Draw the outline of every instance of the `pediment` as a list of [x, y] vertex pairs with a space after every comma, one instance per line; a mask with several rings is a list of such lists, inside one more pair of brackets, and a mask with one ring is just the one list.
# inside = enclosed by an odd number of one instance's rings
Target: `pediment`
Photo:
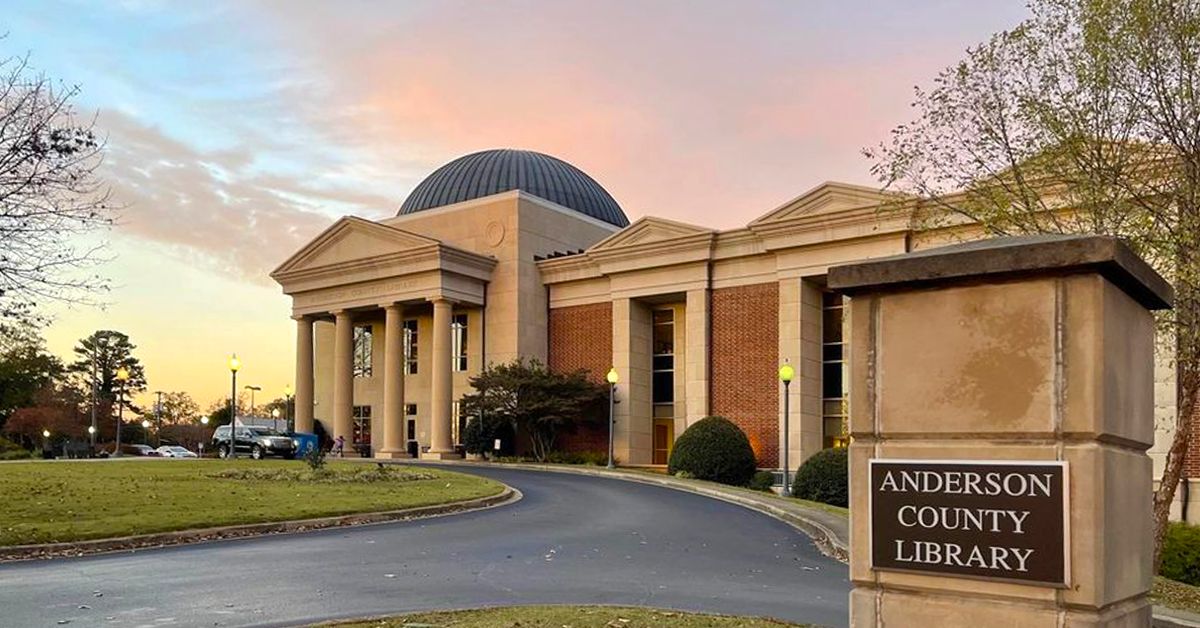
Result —
[[303, 247], [273, 272], [272, 276], [291, 272], [326, 267], [393, 254], [412, 249], [437, 246], [437, 240], [400, 229], [351, 216], [339, 220]]
[[833, 182], [826, 182], [783, 204], [749, 223], [751, 227], [787, 220], [803, 216], [815, 216], [831, 214], [841, 211], [875, 205], [895, 199], [896, 195], [869, 187]]
[[627, 227], [602, 240], [590, 248], [588, 252], [596, 252], [607, 251], [637, 245], [676, 240], [693, 236], [713, 235], [715, 231], [711, 229], [655, 217], [643, 217]]

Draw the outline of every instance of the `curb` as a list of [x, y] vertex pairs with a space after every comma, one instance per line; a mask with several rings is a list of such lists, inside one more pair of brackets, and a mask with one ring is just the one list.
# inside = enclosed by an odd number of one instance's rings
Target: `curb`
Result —
[[741, 506], [772, 517], [790, 525], [809, 537], [824, 555], [846, 563], [849, 556], [849, 524], [847, 518], [797, 504], [776, 503], [776, 499], [749, 495], [722, 488], [711, 483], [699, 484], [666, 476], [659, 478], [647, 475], [597, 468], [519, 463], [497, 463], [474, 461], [434, 461], [404, 460], [405, 464], [420, 464], [485, 468], [526, 470], [602, 477], [658, 486], [705, 496]]
[[1152, 624], [1153, 628], [1200, 628], [1200, 615], [1180, 610], [1159, 606], [1155, 606], [1153, 610], [1153, 619]]
[[271, 535], [290, 534], [342, 527], [371, 525], [435, 517], [489, 509], [517, 502], [523, 497], [519, 491], [504, 484], [504, 490], [495, 495], [455, 502], [373, 513], [366, 513], [287, 521], [245, 524], [75, 542], [23, 545], [0, 548], [0, 563], [39, 560], [141, 550], [161, 547], [203, 543]]

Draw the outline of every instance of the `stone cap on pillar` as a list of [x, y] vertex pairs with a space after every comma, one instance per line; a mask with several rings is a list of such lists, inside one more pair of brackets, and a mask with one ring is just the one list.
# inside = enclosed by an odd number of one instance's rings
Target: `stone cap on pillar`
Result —
[[1049, 234], [994, 238], [935, 248], [832, 267], [828, 272], [828, 288], [848, 295], [955, 284], [965, 284], [1037, 276], [1056, 276], [1086, 273], [1098, 273], [1150, 310], [1171, 308], [1173, 299], [1173, 287], [1147, 263], [1118, 238], [1093, 235], [1053, 235]]

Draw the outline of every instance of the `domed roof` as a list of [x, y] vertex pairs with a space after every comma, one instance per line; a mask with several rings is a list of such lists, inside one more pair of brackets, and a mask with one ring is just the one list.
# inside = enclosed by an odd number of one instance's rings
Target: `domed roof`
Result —
[[518, 189], [618, 227], [625, 227], [630, 223], [621, 208], [606, 190], [584, 172], [564, 161], [538, 152], [509, 149], [494, 149], [468, 154], [443, 165], [416, 186], [400, 208], [399, 216]]

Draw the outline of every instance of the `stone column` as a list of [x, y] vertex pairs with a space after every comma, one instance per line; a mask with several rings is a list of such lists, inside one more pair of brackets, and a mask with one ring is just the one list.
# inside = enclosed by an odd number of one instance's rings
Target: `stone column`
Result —
[[651, 310], [643, 303], [627, 298], [619, 298], [612, 301], [613, 339], [613, 365], [620, 376], [616, 394], [620, 402], [615, 406], [614, 457], [619, 464], [649, 464], [652, 459], [652, 405], [651, 382], [652, 373], [651, 336]]
[[448, 459], [460, 457], [455, 453], [451, 439], [452, 403], [452, 365], [451, 344], [452, 302], [442, 298], [431, 299], [433, 306], [432, 350], [431, 355], [431, 403], [430, 450], [422, 454], [422, 458], [433, 459]]
[[[1146, 595], [1152, 583], [1151, 462], [1146, 453], [1153, 441], [1153, 310], [1170, 306], [1171, 286], [1116, 239], [1090, 236], [1001, 238], [831, 268], [829, 286], [850, 295], [850, 347], [851, 627], [856, 628], [927, 628], [931, 626], [970, 626], [974, 628], [1131, 628], [1151, 625], [1151, 606]], [[985, 511], [1002, 513], [990, 526], [970, 522]], [[924, 520], [915, 524], [910, 517], [920, 509]]]
[[347, 454], [353, 452], [353, 323], [350, 312], [343, 310], [335, 312], [334, 373], [333, 400], [333, 439], [343, 435], [345, 441], [345, 450]]
[[709, 289], [696, 289], [687, 291], [685, 308], [686, 328], [686, 355], [683, 366], [686, 385], [686, 427], [709, 415], [709, 336], [710, 332], [709, 309]]
[[296, 358], [294, 412], [295, 432], [309, 434], [314, 433], [313, 409], [314, 405], [314, 390], [313, 319], [303, 316], [296, 316], [297, 337], [296, 342]]
[[382, 372], [383, 378], [383, 418], [384, 446], [376, 455], [380, 458], [393, 459], [410, 457], [405, 446], [403, 434], [405, 414], [403, 339], [403, 307], [398, 304], [383, 305], [385, 312], [385, 353]]

